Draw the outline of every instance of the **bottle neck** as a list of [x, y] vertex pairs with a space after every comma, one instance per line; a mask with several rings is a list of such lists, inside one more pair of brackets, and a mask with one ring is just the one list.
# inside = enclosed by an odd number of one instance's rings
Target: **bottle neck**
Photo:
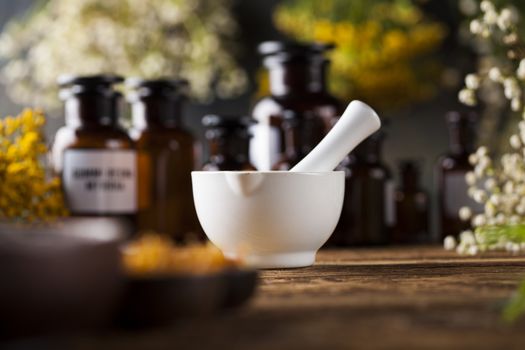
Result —
[[85, 96], [68, 98], [65, 102], [65, 119], [66, 125], [74, 128], [83, 127], [113, 127], [117, 125], [118, 121], [118, 115], [117, 98], [111, 98], [94, 95], [89, 95]]
[[326, 73], [329, 62], [330, 61], [320, 59], [316, 60], [312, 60], [296, 62], [272, 62], [267, 65], [269, 71], [270, 85], [270, 91], [273, 96], [281, 96], [293, 93], [318, 93], [326, 91]]
[[249, 161], [248, 155], [249, 153], [249, 138], [236, 135], [225, 135], [221, 137], [208, 138], [209, 151], [210, 155], [210, 161], [213, 163], [222, 163], [222, 162], [243, 164]]
[[468, 155], [474, 151], [473, 132], [472, 127], [468, 125], [458, 124], [449, 124], [449, 149], [451, 154], [460, 156], [464, 155]]
[[401, 180], [402, 189], [407, 192], [414, 192], [418, 191], [419, 187], [419, 178], [417, 173], [412, 171], [408, 172], [409, 171], [404, 171], [406, 172], [402, 173]]
[[180, 127], [180, 123], [182, 112], [181, 102], [177, 101], [162, 99], [150, 98], [136, 101], [132, 103], [132, 118], [133, 126], [138, 129], [146, 129], [150, 127]]
[[373, 164], [380, 163], [381, 159], [382, 143], [378, 140], [367, 139], [360, 145], [355, 149], [354, 154], [355, 159], [359, 162], [363, 162]]

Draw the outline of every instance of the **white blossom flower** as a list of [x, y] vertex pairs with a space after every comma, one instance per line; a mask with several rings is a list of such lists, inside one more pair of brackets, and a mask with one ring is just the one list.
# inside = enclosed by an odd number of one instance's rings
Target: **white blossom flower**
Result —
[[470, 89], [475, 90], [479, 88], [480, 84], [480, 79], [478, 75], [474, 74], [468, 74], [465, 78], [465, 84], [468, 89]]
[[503, 8], [505, 9], [502, 9], [498, 17], [497, 22], [498, 27], [503, 31], [507, 30], [513, 25], [517, 22], [517, 18], [518, 16], [515, 10], [513, 9], [507, 8]]
[[470, 207], [469, 207], [463, 206], [465, 207], [461, 207], [458, 214], [459, 214], [459, 218], [463, 221], [466, 221], [470, 219], [472, 215], [472, 211]]
[[497, 181], [493, 178], [491, 177], [486, 180], [484, 186], [485, 184], [485, 189], [490, 192], [492, 192], [497, 186]]
[[477, 214], [479, 215], [474, 216], [472, 220], [472, 226], [476, 227], [483, 226], [485, 225], [487, 220], [486, 221], [486, 216], [482, 214]]
[[487, 0], [483, 0], [482, 2], [481, 0], [480, 7], [481, 11], [486, 12], [495, 11], [495, 7], [493, 3], [492, 2]]
[[493, 25], [497, 24], [498, 20], [498, 13], [494, 10], [488, 10], [490, 11], [486, 11], [483, 17], [483, 20], [489, 25]]
[[474, 168], [474, 172], [476, 176], [476, 177], [481, 178], [484, 176], [486, 168], [479, 165], [478, 165]]
[[463, 89], [459, 91], [458, 98], [460, 102], [466, 105], [471, 106], [475, 106], [477, 102], [475, 94], [473, 90], [469, 89]]
[[206, 102], [215, 95], [232, 97], [240, 94], [247, 85], [246, 73], [234, 57], [236, 42], [237, 24], [231, 10], [232, 0], [206, 0], [130, 0], [122, 1], [76, 0], [45, 1], [46, 5], [28, 15], [26, 21], [15, 20], [1, 32], [0, 41], [11, 45], [4, 44], [0, 59], [10, 63], [3, 65], [0, 74], [9, 94], [16, 102], [47, 107], [56, 107], [58, 103], [56, 77], [61, 74], [87, 75], [111, 72], [115, 74], [127, 76], [140, 76], [146, 79], [155, 79], [165, 75], [188, 79], [191, 83], [189, 88], [191, 96]]
[[517, 98], [521, 96], [521, 90], [517, 81], [514, 77], [508, 77], [503, 80], [504, 92], [505, 97], [510, 100]]
[[467, 254], [473, 256], [477, 255], [479, 250], [477, 246], [476, 245], [472, 245], [470, 246], [469, 246], [467, 250]]
[[483, 26], [479, 20], [475, 19], [471, 21], [469, 27], [471, 33], [474, 34], [481, 34], [481, 33], [483, 30]]
[[513, 32], [509, 33], [503, 37], [503, 42], [507, 45], [514, 45], [518, 43], [519, 39], [517, 34]]
[[516, 215], [512, 215], [509, 219], [509, 223], [512, 224], [517, 224], [521, 222], [520, 217]]
[[486, 202], [484, 208], [484, 212], [487, 218], [494, 218], [496, 215], [497, 211], [494, 205], [490, 202]]
[[478, 161], [479, 158], [478, 157], [476, 153], [472, 153], [474, 154], [470, 154], [468, 159], [470, 164], [473, 165], [475, 165]]
[[465, 176], [466, 183], [470, 186], [472, 186], [476, 184], [477, 180], [476, 175], [471, 171], [470, 171], [466, 173]]
[[471, 245], [476, 244], [476, 240], [474, 234], [471, 230], [466, 230], [460, 233], [460, 240], [462, 244]]
[[522, 59], [519, 64], [517, 71], [516, 69], [516, 74], [519, 79], [524, 80], [525, 80], [525, 59]]
[[482, 146], [480, 147], [476, 150], [476, 154], [480, 157], [488, 155], [488, 148], [486, 146]]
[[488, 26], [484, 26], [484, 27], [480, 35], [482, 35], [480, 36], [484, 38], [488, 38], [490, 37], [492, 33], [492, 29]]
[[[488, 66], [487, 79], [499, 84], [511, 110], [522, 114], [522, 120], [518, 125], [518, 130], [508, 137], [512, 151], [502, 155], [498, 163], [493, 164], [486, 147], [480, 147], [475, 153], [470, 155], [468, 161], [475, 168], [465, 175], [468, 195], [476, 202], [483, 205], [483, 213], [474, 214], [471, 207], [461, 207], [457, 215], [463, 220], [470, 220], [472, 227], [476, 228], [475, 235], [470, 231], [462, 232], [457, 242], [443, 242], [447, 249], [455, 249], [460, 254], [476, 255], [487, 250], [504, 249], [515, 253], [525, 249], [525, 241], [506, 234], [506, 226], [521, 225], [525, 226], [525, 110], [523, 101], [525, 78], [525, 58], [520, 60], [515, 72], [509, 71], [517, 57], [521, 56], [514, 46], [524, 41], [518, 29], [519, 13], [512, 7], [504, 8], [498, 12], [492, 1], [484, 0], [480, 2], [481, 16], [470, 22], [470, 30], [473, 34], [484, 37], [490, 36], [491, 40], [498, 41], [507, 49], [507, 61], [491, 59], [489, 54], [484, 54], [488, 64], [482, 65], [478, 73], [471, 73], [465, 76], [465, 87], [458, 94], [459, 100], [468, 105], [476, 105], [478, 97], [476, 93], [485, 77], [484, 73]], [[479, 97], [488, 104], [495, 103], [495, 98], [489, 98], [485, 92], [481, 90]], [[483, 180], [482, 188], [478, 187]], [[495, 51], [490, 46], [488, 50]], [[506, 67], [504, 72], [500, 67]]]
[[488, 217], [487, 215], [487, 220], [486, 225], [488, 226], [492, 226], [496, 225], [496, 221], [495, 216], [491, 217]]
[[493, 67], [489, 70], [488, 75], [489, 79], [490, 79], [495, 82], [501, 82], [502, 80], [502, 74], [499, 68], [497, 67]]
[[512, 135], [509, 140], [510, 145], [514, 148], [517, 149], [521, 148], [522, 144], [519, 136], [517, 135]]
[[521, 99], [519, 98], [513, 98], [511, 101], [511, 107], [512, 111], [516, 112], [520, 110], [522, 105]]
[[444, 240], [444, 249], [447, 250], [454, 250], [456, 247], [456, 239], [452, 236], [446, 236]]
[[474, 234], [476, 242], [476, 243], [480, 244], [484, 244], [485, 242], [485, 236], [479, 232], [475, 232]]
[[517, 205], [515, 209], [517, 214], [522, 215], [524, 215], [525, 213], [525, 205], [523, 205], [520, 203], [521, 204]]
[[484, 169], [485, 169], [491, 165], [491, 159], [487, 156], [486, 155], [479, 157], [479, 159], [477, 165], [478, 166]]
[[505, 193], [509, 194], [514, 192], [514, 183], [510, 181], [508, 181], [504, 184], [503, 188]]
[[478, 203], [484, 203], [487, 199], [487, 195], [485, 191], [481, 190], [477, 190], [474, 194], [472, 198]]
[[463, 255], [467, 253], [468, 249], [468, 245], [460, 243], [461, 244], [458, 244], [456, 248], [456, 252], [461, 255]]
[[507, 245], [506, 243], [505, 248], [507, 251], [515, 254], [520, 252], [521, 250], [520, 244], [518, 244], [514, 242], [507, 242]]

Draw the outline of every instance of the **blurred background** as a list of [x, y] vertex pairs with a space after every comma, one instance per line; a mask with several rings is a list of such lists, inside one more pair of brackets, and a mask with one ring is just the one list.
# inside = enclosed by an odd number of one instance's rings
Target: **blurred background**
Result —
[[[0, 88], [0, 109], [2, 116], [16, 113], [24, 106], [36, 106], [44, 108], [49, 117], [47, 129], [49, 140], [63, 123], [63, 113], [52, 82], [59, 73], [86, 74], [99, 71], [111, 71], [128, 76], [156, 77], [161, 76], [181, 76], [190, 80], [192, 85], [192, 98], [184, 116], [184, 123], [202, 139], [201, 118], [208, 113], [249, 114], [258, 98], [268, 93], [268, 83], [257, 48], [261, 41], [287, 39], [334, 42], [338, 47], [330, 56], [333, 62], [329, 78], [331, 92], [345, 102], [358, 97], [376, 108], [386, 123], [383, 157], [396, 177], [399, 160], [415, 158], [421, 165], [422, 185], [434, 198], [433, 171], [437, 158], [448, 150], [447, 126], [443, 115], [450, 110], [467, 110], [458, 102], [457, 95], [462, 86], [464, 74], [476, 70], [478, 63], [476, 51], [466, 34], [465, 27], [468, 18], [476, 13], [480, 4], [473, 0], [448, 1], [438, 0], [401, 1], [325, 0], [322, 6], [311, 0], [264, 0], [178, 1], [174, 0], [107, 2], [83, 0], [53, 1], [54, 6], [46, 6], [46, 1], [24, 0], [12, 1], [0, 0], [0, 28], [4, 32], [0, 42], [0, 53], [3, 57], [2, 79], [4, 83]], [[477, 131], [480, 142], [498, 143], [496, 136], [505, 129], [501, 111], [493, 111], [493, 116]], [[176, 36], [177, 31], [183, 31], [186, 35]]]

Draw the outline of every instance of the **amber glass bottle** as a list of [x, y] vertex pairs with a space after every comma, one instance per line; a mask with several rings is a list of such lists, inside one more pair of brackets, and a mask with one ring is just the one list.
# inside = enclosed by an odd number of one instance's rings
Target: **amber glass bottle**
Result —
[[251, 118], [245, 117], [217, 115], [207, 115], [202, 119], [202, 123], [205, 129], [205, 137], [207, 141], [208, 149], [208, 160], [203, 166], [203, 170], [207, 171], [238, 170], [256, 170], [249, 160], [249, 148], [250, 136], [249, 127], [253, 121]]
[[440, 237], [443, 238], [449, 235], [457, 236], [462, 230], [466, 229], [470, 226], [468, 222], [464, 222], [460, 220], [458, 212], [461, 207], [467, 205], [475, 209], [478, 207], [473, 200], [468, 197], [467, 192], [468, 188], [465, 179], [465, 174], [473, 169], [468, 160], [469, 155], [474, 151], [475, 135], [475, 128], [477, 117], [475, 113], [471, 112], [467, 113], [449, 112], [446, 116], [449, 132], [449, 151], [439, 159], [435, 170], [435, 179], [437, 184], [438, 204], [440, 211]]
[[344, 246], [353, 245], [378, 245], [387, 243], [391, 231], [395, 223], [395, 216], [394, 194], [395, 188], [390, 171], [381, 158], [381, 147], [384, 134], [378, 132], [368, 138], [353, 151], [337, 169], [345, 171], [346, 176], [345, 185], [345, 199], [340, 220], [329, 242], [330, 245]]
[[118, 76], [99, 76], [63, 77], [59, 80], [61, 91], [61, 97], [65, 102], [65, 126], [58, 130], [52, 150], [53, 165], [57, 173], [61, 175], [68, 207], [72, 215], [107, 216], [125, 217], [134, 222], [137, 209], [137, 161], [134, 143], [118, 123], [118, 105], [121, 95], [113, 89], [113, 85], [122, 81]]
[[396, 190], [395, 195], [397, 220], [390, 242], [395, 244], [412, 243], [423, 243], [430, 241], [428, 219], [429, 221], [429, 200], [428, 195], [425, 191], [421, 189], [419, 181], [419, 170], [417, 164], [412, 161], [404, 161], [400, 163], [400, 185]]
[[283, 118], [281, 127], [283, 132], [284, 151], [280, 159], [272, 168], [272, 170], [289, 170], [307, 155], [312, 150], [312, 145], [303, 141], [308, 138], [312, 128], [315, 128], [318, 118], [310, 113], [301, 116], [297, 113], [289, 110], [283, 112]]
[[333, 49], [334, 45], [314, 44], [305, 44], [290, 42], [264, 42], [259, 47], [259, 51], [263, 58], [263, 62], [269, 73], [270, 95], [259, 100], [253, 108], [253, 116], [258, 123], [252, 127], [253, 135], [250, 147], [250, 158], [253, 164], [260, 170], [269, 170], [280, 160], [285, 152], [283, 121], [285, 111], [293, 111], [298, 118], [308, 116], [314, 118], [308, 123], [309, 127], [305, 132], [301, 143], [308, 148], [313, 148], [322, 138], [335, 122], [340, 114], [340, 105], [337, 99], [328, 93], [326, 83], [326, 73], [329, 65], [329, 61], [326, 56], [326, 52]]
[[186, 81], [161, 79], [155, 80], [127, 79], [127, 84], [130, 90], [128, 99], [131, 105], [132, 117], [132, 128], [130, 132], [131, 137], [135, 140], [138, 154], [138, 172], [139, 188], [138, 197], [139, 209], [137, 221], [138, 227], [141, 231], [154, 231], [163, 234], [167, 234], [176, 240], [185, 240], [199, 234], [199, 227], [193, 203], [191, 180], [191, 172], [194, 167], [194, 137], [182, 127], [182, 110], [185, 97]]

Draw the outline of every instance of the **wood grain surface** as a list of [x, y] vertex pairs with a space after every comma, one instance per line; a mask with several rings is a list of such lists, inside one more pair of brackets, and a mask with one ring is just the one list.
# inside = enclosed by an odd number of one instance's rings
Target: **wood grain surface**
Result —
[[111, 335], [86, 342], [75, 342], [76, 348], [119, 349], [388, 349], [525, 349], [525, 320], [509, 325], [501, 321], [501, 308], [521, 279], [525, 278], [525, 257], [502, 254], [492, 254], [479, 257], [460, 257], [454, 253], [445, 252], [441, 247], [389, 248], [350, 250], [328, 250], [319, 252], [316, 266], [299, 269], [262, 271], [258, 293], [250, 304], [240, 310], [208, 319], [182, 321], [170, 328], [141, 333]]

